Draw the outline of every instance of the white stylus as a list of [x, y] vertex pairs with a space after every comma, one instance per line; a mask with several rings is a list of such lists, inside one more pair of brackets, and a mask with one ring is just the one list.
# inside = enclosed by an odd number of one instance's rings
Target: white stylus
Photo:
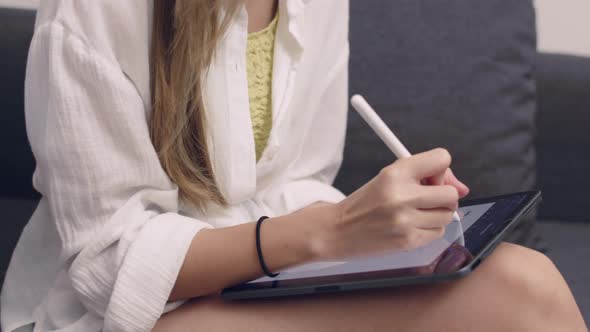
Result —
[[[393, 153], [399, 158], [406, 158], [412, 155], [379, 116], [375, 111], [361, 95], [354, 95], [351, 99], [351, 103], [354, 108], [359, 114], [375, 132]], [[457, 212], [454, 212], [452, 216], [453, 220], [457, 222], [461, 236], [459, 238], [460, 244], [464, 246], [464, 242], [462, 224], [459, 216]]]

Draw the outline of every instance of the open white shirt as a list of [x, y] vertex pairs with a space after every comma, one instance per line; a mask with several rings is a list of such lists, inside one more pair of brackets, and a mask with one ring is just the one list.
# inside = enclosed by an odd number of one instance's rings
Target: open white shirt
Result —
[[230, 203], [229, 209], [211, 207], [202, 215], [178, 199], [178, 189], [162, 169], [150, 140], [147, 120], [150, 113], [149, 54], [152, 2], [143, 0], [43, 0], [40, 6], [28, 62], [26, 85], [26, 116], [28, 135], [37, 163], [33, 178], [34, 186], [43, 196], [19, 241], [8, 271], [1, 296], [1, 323], [3, 331], [8, 332], [23, 324], [36, 322], [36, 331], [149, 331], [163, 312], [179, 306], [167, 301], [190, 243], [199, 230], [208, 227], [224, 227], [253, 221], [262, 215], [276, 216], [288, 213], [318, 201], [336, 202], [345, 197], [331, 185], [341, 162], [345, 135], [347, 104], [348, 30], [348, 2], [341, 0], [280, 0], [273, 80], [273, 124], [267, 148], [257, 164], [249, 110], [246, 68], [247, 14], [243, 7], [221, 44], [209, 71], [205, 89], [214, 170], [222, 192]]

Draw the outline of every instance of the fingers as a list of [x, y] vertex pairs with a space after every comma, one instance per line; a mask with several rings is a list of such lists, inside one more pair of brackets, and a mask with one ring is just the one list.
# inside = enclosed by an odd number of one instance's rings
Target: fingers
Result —
[[443, 237], [445, 228], [437, 228], [435, 229], [418, 229], [414, 235], [412, 242], [406, 249], [412, 249], [427, 245], [428, 244]]
[[448, 273], [453, 272], [461, 268], [473, 258], [471, 254], [465, 247], [453, 245], [446, 250], [442, 255], [441, 259], [437, 263], [435, 270], [438, 273]]
[[414, 214], [414, 227], [424, 230], [436, 230], [445, 227], [452, 222], [452, 217], [453, 211], [448, 209], [434, 209], [430, 210], [416, 210]]
[[422, 180], [422, 182], [426, 182], [423, 184], [428, 185], [442, 185], [446, 183], [446, 179], [450, 168], [448, 168], [443, 172], [435, 175], [429, 178]]
[[444, 176], [444, 172], [448, 169], [451, 163], [451, 157], [448, 151], [440, 148], [418, 154], [408, 158], [399, 160], [403, 167], [405, 166], [410, 173], [415, 179], [420, 180], [430, 177], [439, 176], [437, 177]]
[[419, 209], [428, 209], [445, 208], [454, 211], [458, 208], [458, 203], [459, 195], [457, 191], [453, 186], [447, 185], [443, 185], [439, 186], [421, 186], [416, 189], [415, 207]]
[[430, 178], [430, 181], [431, 185], [443, 185], [445, 182], [446, 173], [444, 171], [443, 173], [437, 174]]
[[463, 183], [459, 180], [458, 180], [454, 174], [451, 169], [448, 169], [445, 174], [445, 177], [444, 184], [450, 185], [455, 187], [457, 190], [459, 194], [460, 198], [462, 198], [468, 195], [470, 191], [470, 189]]

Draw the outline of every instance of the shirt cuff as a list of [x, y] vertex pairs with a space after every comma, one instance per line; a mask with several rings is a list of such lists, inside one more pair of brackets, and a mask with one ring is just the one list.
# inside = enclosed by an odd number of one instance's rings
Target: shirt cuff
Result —
[[199, 230], [211, 226], [203, 222], [174, 213], [165, 213], [151, 219], [141, 230], [129, 249], [118, 273], [117, 280], [105, 317], [104, 331], [150, 331], [166, 309], [169, 311], [183, 303], [178, 302], [172, 303], [167, 306], [169, 297], [193, 239]]

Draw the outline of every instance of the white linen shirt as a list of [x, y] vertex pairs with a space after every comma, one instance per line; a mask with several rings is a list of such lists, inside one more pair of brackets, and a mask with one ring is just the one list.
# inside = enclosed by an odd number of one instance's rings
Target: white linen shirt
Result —
[[276, 216], [288, 213], [318, 201], [339, 202], [344, 196], [331, 185], [341, 163], [346, 125], [349, 44], [348, 39], [348, 0], [280, 0], [272, 89], [273, 124], [267, 148], [257, 164], [249, 109], [246, 68], [247, 14], [243, 6], [220, 45], [205, 84], [206, 105], [214, 170], [221, 190], [230, 204], [228, 208], [210, 207], [202, 214], [178, 198], [178, 189], [162, 169], [149, 136], [147, 120], [150, 114], [149, 46], [153, 3], [145, 0], [43, 0], [40, 5], [28, 61], [26, 84], [26, 118], [28, 135], [37, 164], [32, 181], [43, 197], [21, 236], [12, 258], [1, 295], [1, 330], [8, 332], [24, 324], [36, 322], [35, 331], [149, 331], [162, 313], [177, 307], [180, 303], [166, 304], [193, 236], [204, 227], [224, 227], [253, 221], [262, 215]]

